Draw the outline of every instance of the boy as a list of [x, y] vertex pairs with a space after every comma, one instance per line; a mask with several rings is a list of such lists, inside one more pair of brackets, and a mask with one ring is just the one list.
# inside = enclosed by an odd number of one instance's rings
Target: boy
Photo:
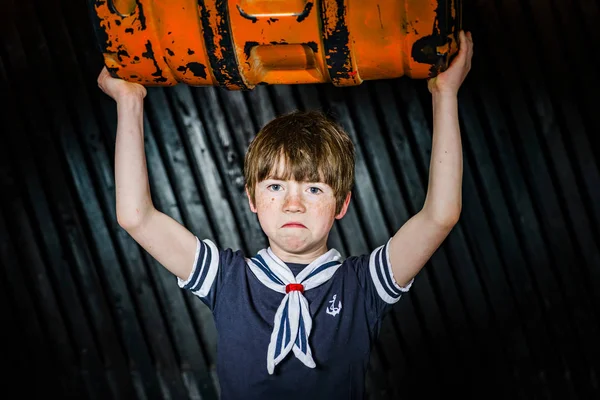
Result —
[[364, 397], [364, 381], [372, 341], [376, 338], [381, 320], [394, 303], [409, 289], [415, 276], [445, 239], [458, 220], [461, 209], [462, 155], [457, 106], [457, 93], [470, 68], [473, 46], [470, 33], [460, 32], [460, 51], [447, 71], [427, 81], [433, 100], [433, 139], [429, 185], [423, 209], [405, 223], [391, 239], [370, 254], [343, 260], [335, 249], [327, 249], [327, 238], [334, 221], [343, 217], [349, 205], [354, 175], [354, 149], [348, 135], [318, 112], [293, 113], [276, 118], [264, 127], [252, 142], [246, 155], [244, 169], [248, 201], [269, 241], [269, 248], [248, 259], [238, 251], [220, 250], [209, 240], [201, 240], [174, 220], [154, 208], [150, 195], [143, 141], [143, 101], [146, 91], [143, 86], [111, 78], [104, 68], [97, 80], [101, 89], [117, 102], [118, 116], [115, 162], [117, 221], [144, 249], [176, 276], [179, 286], [197, 295], [213, 312], [219, 336], [218, 370], [222, 399], [356, 399]]

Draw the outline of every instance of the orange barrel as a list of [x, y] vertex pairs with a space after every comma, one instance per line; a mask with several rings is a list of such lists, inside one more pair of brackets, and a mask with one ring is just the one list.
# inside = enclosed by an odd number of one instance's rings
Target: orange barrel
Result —
[[363, 80], [388, 79], [403, 76], [418, 79], [432, 77], [445, 69], [458, 48], [458, 33], [461, 28], [461, 0], [89, 0], [97, 38], [107, 67], [113, 76], [150, 86], [171, 86], [182, 83], [194, 86], [222, 86], [232, 90], [249, 90], [260, 84], [304, 84], [329, 82], [337, 86], [359, 85]]

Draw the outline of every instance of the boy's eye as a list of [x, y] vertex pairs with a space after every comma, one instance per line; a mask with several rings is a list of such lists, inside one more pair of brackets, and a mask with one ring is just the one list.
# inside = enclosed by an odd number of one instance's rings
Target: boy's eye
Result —
[[277, 191], [281, 190], [281, 185], [277, 184], [272, 184], [268, 186], [268, 189], [272, 191]]
[[322, 190], [320, 188], [316, 187], [310, 187], [309, 190], [310, 193], [313, 194], [318, 194], [322, 192]]

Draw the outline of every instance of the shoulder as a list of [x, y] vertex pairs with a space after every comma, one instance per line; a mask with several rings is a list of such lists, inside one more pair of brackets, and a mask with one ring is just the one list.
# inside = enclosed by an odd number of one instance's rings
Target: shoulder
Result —
[[353, 271], [361, 286], [369, 290], [374, 290], [383, 301], [391, 304], [396, 302], [400, 299], [401, 295], [409, 290], [412, 284], [412, 280], [404, 287], [399, 287], [393, 277], [393, 273], [389, 259], [389, 241], [384, 244], [376, 248], [369, 253], [358, 256], [350, 257], [346, 260], [347, 266], [346, 270]]
[[363, 281], [368, 275], [369, 254], [364, 254], [366, 255], [351, 256], [343, 260], [340, 269], [341, 274], [339, 274], [345, 278], [343, 279], [351, 279], [357, 281], [360, 286], [363, 286]]
[[229, 265], [233, 263], [245, 263], [246, 257], [242, 250], [237, 250], [230, 248], [227, 248], [219, 250], [219, 256], [220, 264], [223, 266]]

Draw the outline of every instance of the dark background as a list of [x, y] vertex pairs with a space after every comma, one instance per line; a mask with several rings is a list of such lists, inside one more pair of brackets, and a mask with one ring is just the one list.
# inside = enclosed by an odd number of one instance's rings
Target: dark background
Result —
[[[456, 397], [470, 399], [599, 399], [600, 347], [600, 199], [598, 83], [600, 6], [596, 0], [465, 0], [463, 26], [474, 34], [475, 50], [473, 68], [459, 94], [464, 150], [463, 214], [457, 227], [417, 278], [412, 290], [394, 307], [375, 346], [367, 382], [370, 399]], [[115, 222], [113, 160], [116, 117], [114, 103], [97, 88], [96, 79], [102, 64], [84, 0], [3, 0], [0, 12], [0, 88], [2, 96], [0, 150], [0, 349], [2, 398], [28, 398], [40, 395], [82, 399], [216, 399], [218, 395], [214, 370], [215, 334], [211, 316], [199, 300], [177, 288], [176, 279], [145, 254]], [[154, 200], [158, 208], [182, 222], [198, 236], [213, 238], [220, 247], [240, 248], [250, 254], [267, 244], [254, 215], [249, 212], [243, 195], [242, 164], [244, 149], [256, 131], [277, 114], [297, 108], [324, 108], [347, 128], [357, 146], [357, 185], [350, 213], [334, 227], [330, 242], [345, 255], [364, 253], [382, 243], [423, 204], [431, 142], [431, 104], [425, 81], [400, 78], [341, 89], [328, 85], [260, 87], [251, 92], [229, 92], [220, 88], [151, 88], [146, 99], [146, 146]]]

